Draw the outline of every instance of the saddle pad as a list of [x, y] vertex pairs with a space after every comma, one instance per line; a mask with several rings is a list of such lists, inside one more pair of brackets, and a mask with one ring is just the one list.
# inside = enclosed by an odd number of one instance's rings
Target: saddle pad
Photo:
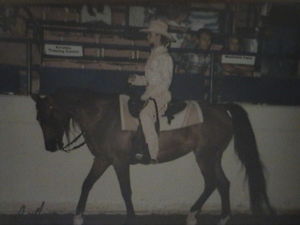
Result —
[[[177, 129], [182, 128], [193, 125], [198, 124], [203, 122], [203, 116], [202, 111], [199, 105], [196, 101], [186, 101], [187, 105], [185, 109], [182, 111], [174, 115], [174, 119], [171, 122], [171, 124], [168, 123], [168, 121], [167, 117], [160, 117], [160, 131], [165, 131]], [[120, 95], [119, 97], [120, 103], [121, 125], [122, 130], [137, 130], [138, 124], [139, 124], [138, 119], [134, 118], [130, 113], [128, 109], [128, 104], [129, 96], [125, 95]]]

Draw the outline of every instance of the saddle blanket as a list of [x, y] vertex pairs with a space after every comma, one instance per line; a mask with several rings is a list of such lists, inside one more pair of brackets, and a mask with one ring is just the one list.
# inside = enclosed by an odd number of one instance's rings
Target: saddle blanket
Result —
[[[160, 117], [160, 131], [165, 131], [177, 129], [186, 127], [201, 123], [203, 122], [203, 116], [202, 111], [199, 105], [196, 101], [186, 101], [187, 105], [184, 110], [174, 115], [174, 119], [172, 119], [170, 124], [169, 125], [167, 117]], [[137, 128], [139, 124], [138, 119], [133, 117], [130, 113], [128, 109], [128, 104], [129, 96], [125, 95], [120, 95], [119, 97], [120, 103], [121, 125], [122, 130], [137, 130]]]

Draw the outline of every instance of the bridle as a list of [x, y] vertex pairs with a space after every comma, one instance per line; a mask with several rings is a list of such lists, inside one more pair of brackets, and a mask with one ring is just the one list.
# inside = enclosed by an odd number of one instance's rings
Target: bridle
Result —
[[[70, 147], [77, 142], [82, 135], [83, 137], [83, 132], [82, 132], [74, 138], [71, 142], [69, 142], [60, 149], [58, 150], [68, 153], [72, 151], [77, 149], [86, 144], [85, 141], [85, 140], [79, 144], [74, 146], [71, 149]], [[49, 107], [52, 111], [55, 107], [53, 105], [50, 105]]]
[[79, 148], [85, 144], [86, 144], [84, 140], [82, 143], [81, 143], [71, 148], [68, 147], [72, 146], [82, 135], [83, 137], [83, 132], [80, 133], [80, 134], [75, 137], [72, 141], [65, 145], [59, 150], [62, 151], [63, 151], [67, 153], [71, 153], [70, 152]]

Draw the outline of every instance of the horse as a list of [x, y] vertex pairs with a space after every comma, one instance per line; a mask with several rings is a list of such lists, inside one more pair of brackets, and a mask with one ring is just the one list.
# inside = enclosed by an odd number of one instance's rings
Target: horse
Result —
[[[232, 103], [216, 104], [204, 104], [199, 103], [203, 112], [203, 122], [192, 126], [169, 131], [162, 131], [159, 136], [159, 145], [160, 149], [157, 157], [158, 163], [162, 163], [174, 160], [193, 151], [197, 163], [204, 178], [204, 190], [190, 209], [186, 221], [186, 225], [196, 225], [198, 216], [205, 202], [214, 191], [218, 189], [221, 199], [221, 213], [218, 225], [225, 225], [231, 217], [230, 198], [230, 182], [225, 175], [221, 163], [222, 155], [234, 136], [234, 146], [236, 154], [244, 167], [249, 189], [251, 211], [256, 214], [261, 214], [265, 212], [274, 212], [270, 204], [266, 189], [266, 183], [263, 171], [264, 169], [258, 151], [254, 133], [246, 111], [240, 105]], [[132, 200], [132, 193], [130, 181], [130, 167], [132, 163], [132, 154], [134, 147], [132, 140], [136, 131], [121, 131], [121, 124], [118, 94], [106, 94], [85, 90], [62, 90], [45, 96], [31, 95], [36, 104], [37, 119], [42, 129], [46, 151], [54, 152], [63, 149], [63, 135], [69, 136], [70, 127], [74, 122], [79, 127], [90, 151], [94, 158], [93, 164], [82, 185], [81, 192], [73, 220], [74, 225], [83, 224], [83, 217], [89, 193], [95, 183], [109, 166], [113, 166], [117, 176], [126, 209], [125, 225], [134, 223], [136, 217]]]

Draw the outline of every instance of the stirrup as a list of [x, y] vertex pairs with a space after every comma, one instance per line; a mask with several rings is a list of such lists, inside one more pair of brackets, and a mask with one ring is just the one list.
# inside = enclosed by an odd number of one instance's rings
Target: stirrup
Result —
[[146, 152], [145, 153], [141, 152], [138, 152], [134, 154], [132, 158], [132, 162], [135, 163], [137, 163], [146, 164], [146, 165], [151, 163], [151, 159], [150, 155]]

